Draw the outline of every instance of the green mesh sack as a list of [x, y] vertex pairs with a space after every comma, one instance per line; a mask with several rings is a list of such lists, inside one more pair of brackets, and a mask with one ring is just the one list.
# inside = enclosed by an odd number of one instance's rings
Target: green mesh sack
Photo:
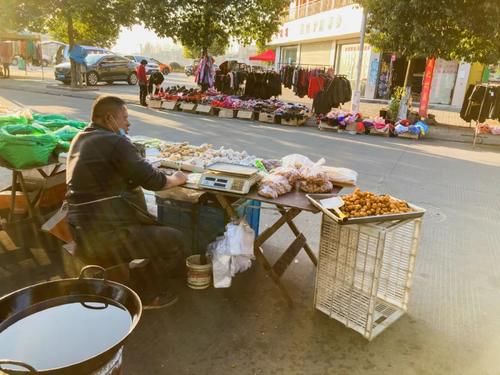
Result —
[[36, 121], [47, 122], [45, 121], [60, 120], [68, 120], [68, 119], [65, 115], [59, 114], [44, 114], [34, 113], [33, 115], [33, 119]]
[[71, 141], [80, 131], [80, 129], [72, 127], [68, 125], [65, 126], [53, 132], [53, 134], [57, 136], [60, 140], [65, 141]]
[[57, 154], [68, 152], [70, 148], [70, 142], [61, 140], [60, 139], [56, 146], [54, 152], [54, 154], [59, 155]]
[[28, 124], [29, 120], [27, 117], [21, 114], [17, 114], [10, 113], [12, 114], [0, 114], [0, 125], [19, 124]]
[[50, 157], [58, 143], [59, 139], [47, 129], [42, 126], [34, 124], [28, 125], [8, 125], [0, 127], [0, 157], [7, 161], [13, 168], [22, 168], [42, 166], [48, 164]]
[[81, 121], [74, 120], [68, 119], [52, 119], [54, 120], [49, 120], [43, 121], [39, 120], [35, 120], [36, 122], [37, 123], [43, 126], [52, 130], [56, 130], [66, 126], [70, 126], [77, 129], [83, 129], [86, 125], [86, 123]]

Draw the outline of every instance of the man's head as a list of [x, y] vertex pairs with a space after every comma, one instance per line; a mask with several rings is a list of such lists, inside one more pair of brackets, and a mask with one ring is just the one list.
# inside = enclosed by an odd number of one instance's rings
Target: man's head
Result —
[[147, 65], [148, 64], [147, 60], [143, 59], [141, 61], [141, 65]]
[[119, 134], [119, 129], [123, 129], [127, 133], [130, 126], [128, 119], [128, 113], [125, 102], [121, 98], [114, 96], [99, 96], [94, 102], [92, 109], [92, 114], [91, 118], [93, 122], [105, 127]]

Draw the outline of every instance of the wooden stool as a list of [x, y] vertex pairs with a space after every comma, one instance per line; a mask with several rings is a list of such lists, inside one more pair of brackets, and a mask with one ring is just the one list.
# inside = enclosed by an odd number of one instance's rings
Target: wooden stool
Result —
[[[79, 277], [81, 269], [93, 263], [86, 261], [77, 255], [77, 246], [75, 242], [71, 242], [62, 246], [62, 258], [64, 271], [67, 276], [73, 278]], [[115, 265], [109, 267], [105, 267], [106, 273], [106, 279], [125, 284], [130, 280], [130, 269], [139, 268], [143, 267], [148, 263], [148, 259], [135, 259], [128, 263], [123, 263]]]

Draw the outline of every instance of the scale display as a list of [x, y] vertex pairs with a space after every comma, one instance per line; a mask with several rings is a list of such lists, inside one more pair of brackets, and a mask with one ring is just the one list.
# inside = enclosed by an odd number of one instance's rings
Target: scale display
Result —
[[199, 182], [199, 186], [205, 188], [230, 192], [240, 194], [247, 194], [253, 185], [259, 181], [261, 177], [258, 173], [257, 168], [219, 163], [211, 167], [204, 173], [202, 175]]

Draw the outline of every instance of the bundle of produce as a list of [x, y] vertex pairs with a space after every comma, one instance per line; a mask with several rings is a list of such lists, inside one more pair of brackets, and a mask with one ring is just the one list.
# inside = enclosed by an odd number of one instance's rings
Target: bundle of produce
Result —
[[258, 194], [264, 197], [269, 198], [275, 199], [282, 195], [283, 195], [292, 191], [292, 187], [286, 177], [279, 175], [275, 175], [271, 174], [266, 176], [260, 181], [258, 190]]
[[300, 173], [300, 189], [305, 192], [310, 193], [327, 193], [332, 191], [333, 185], [330, 181], [327, 175], [322, 168], [322, 164], [324, 163], [324, 159], [322, 159], [323, 163], [319, 162], [310, 167], [305, 167], [301, 168]]

